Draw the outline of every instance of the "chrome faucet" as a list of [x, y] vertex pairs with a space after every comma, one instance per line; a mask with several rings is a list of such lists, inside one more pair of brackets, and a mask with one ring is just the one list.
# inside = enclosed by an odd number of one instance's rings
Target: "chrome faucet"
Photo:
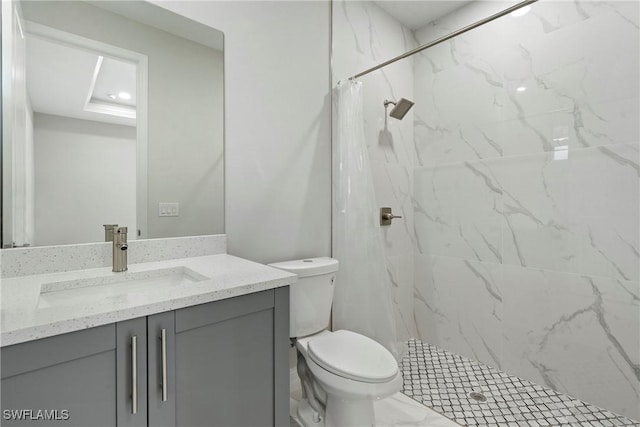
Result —
[[114, 235], [113, 240], [113, 272], [122, 272], [127, 270], [127, 251], [128, 247], [127, 240], [127, 227], [118, 227], [113, 230]]

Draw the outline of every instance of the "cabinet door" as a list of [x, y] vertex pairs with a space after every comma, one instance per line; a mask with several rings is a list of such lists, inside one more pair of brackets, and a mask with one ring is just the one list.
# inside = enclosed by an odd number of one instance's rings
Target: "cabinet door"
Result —
[[147, 319], [144, 317], [116, 323], [117, 352], [117, 427], [147, 427]]
[[278, 291], [271, 290], [178, 310], [175, 314], [175, 420], [177, 426], [215, 426], [234, 427], [288, 425], [288, 386], [288, 289]]
[[175, 312], [172, 311], [149, 316], [147, 324], [148, 330], [148, 402], [149, 412], [148, 425], [152, 427], [171, 427], [176, 426], [175, 419], [176, 390], [175, 371]]
[[116, 337], [115, 324], [98, 327], [1, 348], [1, 370], [2, 426], [36, 426], [51, 425], [87, 427], [92, 426], [116, 426]]

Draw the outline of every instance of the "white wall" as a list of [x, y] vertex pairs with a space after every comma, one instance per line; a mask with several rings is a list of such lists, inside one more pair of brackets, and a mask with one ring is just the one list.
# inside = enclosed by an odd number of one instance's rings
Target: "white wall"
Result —
[[270, 262], [330, 254], [331, 181], [329, 79], [329, 29], [330, 7], [327, 1], [283, 2], [201, 2], [156, 2], [173, 11], [221, 30], [225, 33], [225, 146], [226, 225], [229, 253], [261, 262]]
[[44, 245], [95, 242], [104, 240], [104, 224], [135, 224], [136, 187], [135, 183], [136, 145], [135, 128], [124, 126], [36, 113], [34, 117], [35, 175], [35, 245]]

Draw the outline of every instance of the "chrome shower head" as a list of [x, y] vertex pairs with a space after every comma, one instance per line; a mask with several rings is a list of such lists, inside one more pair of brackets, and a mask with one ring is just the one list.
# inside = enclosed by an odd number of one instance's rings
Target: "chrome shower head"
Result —
[[415, 103], [404, 98], [402, 98], [396, 102], [385, 100], [384, 103], [385, 109], [389, 104], [393, 104], [394, 106], [389, 115], [394, 118], [399, 119], [397, 120], [402, 120], [407, 113], [413, 106]]

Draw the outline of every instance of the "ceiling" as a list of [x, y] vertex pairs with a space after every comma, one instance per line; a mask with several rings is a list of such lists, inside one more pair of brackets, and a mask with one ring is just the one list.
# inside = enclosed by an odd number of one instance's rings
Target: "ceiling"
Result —
[[[116, 58], [104, 57], [97, 53], [28, 34], [26, 40], [26, 79], [28, 95], [34, 112], [131, 126], [135, 126], [136, 88], [136, 65]], [[128, 92], [132, 99], [126, 100], [117, 97], [120, 92]], [[108, 94], [116, 95], [116, 100], [109, 98]]]
[[472, 0], [425, 0], [421, 1], [413, 0], [387, 0], [383, 1], [375, 1], [375, 3], [409, 29], [414, 30], [422, 28], [431, 22], [448, 14], [457, 9], [469, 4]]

